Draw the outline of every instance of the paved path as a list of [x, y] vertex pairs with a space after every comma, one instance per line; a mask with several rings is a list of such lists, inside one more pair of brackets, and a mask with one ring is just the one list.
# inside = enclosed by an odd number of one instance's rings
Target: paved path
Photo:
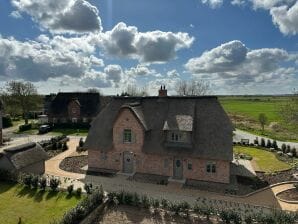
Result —
[[[270, 139], [272, 143], [273, 139], [267, 138], [262, 136], [258, 136], [254, 134], [252, 134], [248, 132], [237, 129], [234, 131], [235, 135], [233, 137], [233, 141], [238, 142], [240, 142], [242, 138], [243, 139], [249, 139], [250, 143], [254, 143], [254, 139], [255, 140], [257, 136], [260, 142], [261, 138], [264, 138], [267, 144], [267, 139]], [[283, 143], [287, 145], [291, 145], [289, 146], [294, 147], [297, 149], [298, 149], [298, 143], [292, 142], [287, 142], [277, 141], [277, 144], [280, 149]]]
[[[78, 144], [79, 139], [71, 139], [69, 143], [69, 150], [66, 151], [54, 157], [46, 162], [46, 174], [58, 177], [62, 177], [62, 187], [67, 187], [70, 183], [75, 185], [75, 188], [83, 187], [84, 183], [91, 183], [95, 186], [102, 185], [105, 190], [112, 191], [119, 191], [123, 190], [132, 192], [136, 192], [140, 194], [145, 194], [157, 198], [164, 198], [173, 201], [187, 201], [191, 204], [194, 204], [199, 197], [209, 198], [212, 200], [224, 200], [233, 203], [245, 203], [253, 205], [272, 207], [292, 211], [298, 211], [298, 205], [290, 204], [278, 201], [275, 196], [276, 193], [289, 188], [293, 187], [292, 183], [274, 187], [247, 197], [236, 197], [217, 194], [212, 192], [181, 188], [181, 186], [177, 184], [170, 184], [166, 186], [147, 183], [143, 183], [129, 180], [127, 176], [122, 175], [118, 175], [114, 177], [94, 176], [87, 175], [68, 172], [61, 170], [59, 167], [60, 162], [66, 157], [74, 153], [75, 149]], [[66, 178], [70, 178], [73, 180], [65, 180]]]

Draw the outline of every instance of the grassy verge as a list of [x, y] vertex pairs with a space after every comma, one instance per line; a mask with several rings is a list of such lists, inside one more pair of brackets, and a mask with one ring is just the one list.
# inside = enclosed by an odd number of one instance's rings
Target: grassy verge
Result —
[[48, 133], [50, 135], [74, 135], [83, 136], [87, 136], [89, 129], [73, 129], [65, 128], [63, 129], [55, 129]]
[[22, 220], [22, 224], [28, 224], [32, 223], [37, 224], [42, 224], [49, 223], [51, 220], [61, 218], [65, 212], [76, 205], [76, 204], [82, 199], [74, 196], [70, 197], [64, 192], [55, 192], [35, 190], [24, 187], [17, 184], [13, 184], [5, 182], [0, 182], [0, 223], [12, 224], [18, 223], [20, 216]]
[[286, 170], [291, 168], [291, 165], [285, 162], [279, 160], [273, 152], [271, 152], [264, 150], [252, 147], [234, 146], [234, 153], [240, 153], [245, 154], [250, 156], [254, 159], [261, 171], [268, 173], [276, 172]]

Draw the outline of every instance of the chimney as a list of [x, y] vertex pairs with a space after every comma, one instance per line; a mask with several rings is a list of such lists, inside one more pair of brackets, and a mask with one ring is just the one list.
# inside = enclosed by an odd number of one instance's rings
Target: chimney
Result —
[[160, 87], [159, 92], [159, 97], [166, 97], [167, 95], [167, 91], [165, 87], [165, 85], [164, 85]]

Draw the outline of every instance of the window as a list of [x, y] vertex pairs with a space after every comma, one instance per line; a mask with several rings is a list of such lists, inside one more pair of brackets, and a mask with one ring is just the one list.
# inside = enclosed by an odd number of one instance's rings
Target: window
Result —
[[206, 168], [206, 172], [209, 173], [216, 173], [216, 164], [214, 163], [207, 163]]
[[187, 142], [188, 140], [188, 133], [184, 132], [170, 132], [169, 139], [169, 141], [174, 142]]
[[192, 163], [190, 162], [188, 162], [188, 170], [192, 170]]
[[77, 118], [72, 118], [72, 123], [77, 123]]
[[83, 120], [84, 123], [87, 123], [88, 122], [88, 118], [84, 117]]
[[131, 129], [125, 129], [123, 133], [123, 142], [126, 143], [131, 143], [132, 141], [132, 134]]

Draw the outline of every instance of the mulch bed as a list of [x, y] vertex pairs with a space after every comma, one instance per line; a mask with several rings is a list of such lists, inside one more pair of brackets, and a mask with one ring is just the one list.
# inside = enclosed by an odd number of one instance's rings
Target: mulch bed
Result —
[[269, 185], [278, 183], [287, 181], [291, 181], [295, 180], [293, 176], [293, 174], [298, 172], [297, 170], [291, 169], [291, 170], [279, 172], [271, 174], [267, 174], [258, 172], [257, 173], [258, 178], [263, 181], [268, 183]]
[[289, 201], [298, 201], [298, 190], [296, 189], [290, 189], [288, 190], [287, 190], [279, 194], [278, 195], [279, 198]]
[[84, 156], [67, 157], [60, 163], [59, 168], [66, 171], [70, 172], [77, 173], [85, 174], [87, 172], [81, 169], [82, 168], [88, 164], [88, 156], [86, 155], [82, 155]]

